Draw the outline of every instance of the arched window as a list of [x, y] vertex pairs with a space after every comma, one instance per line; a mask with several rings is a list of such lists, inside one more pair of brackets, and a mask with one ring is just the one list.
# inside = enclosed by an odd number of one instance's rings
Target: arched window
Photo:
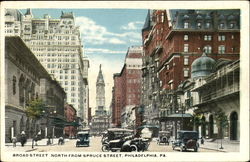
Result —
[[205, 53], [210, 54], [212, 53], [212, 47], [210, 45], [206, 45], [203, 50]]
[[17, 77], [13, 76], [13, 81], [12, 79], [13, 83], [13, 95], [17, 94], [16, 93], [16, 78]]

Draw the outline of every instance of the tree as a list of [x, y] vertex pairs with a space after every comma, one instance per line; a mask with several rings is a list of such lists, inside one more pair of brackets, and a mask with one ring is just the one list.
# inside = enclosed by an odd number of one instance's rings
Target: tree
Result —
[[[40, 99], [36, 99], [32, 100], [28, 102], [28, 106], [26, 108], [26, 113], [28, 117], [29, 118], [33, 119], [33, 121], [35, 124], [37, 120], [41, 118], [44, 110], [45, 110], [45, 106], [44, 102]], [[33, 123], [32, 125], [32, 130], [35, 130], [33, 135], [32, 144], [32, 149], [34, 146], [34, 140], [38, 140], [37, 139], [35, 134], [37, 133], [35, 127], [34, 129], [33, 127]]]
[[40, 99], [37, 99], [33, 100], [29, 102], [27, 108], [26, 106], [26, 110], [27, 116], [35, 120], [39, 119], [40, 117], [41, 119], [42, 114], [45, 109], [45, 105], [43, 101]]
[[224, 112], [220, 109], [216, 112], [215, 117], [215, 118], [217, 125], [217, 126], [219, 129], [219, 135], [222, 139], [222, 134], [223, 130], [222, 129], [226, 127], [227, 125], [228, 127], [228, 120], [226, 114], [225, 116], [225, 112]]

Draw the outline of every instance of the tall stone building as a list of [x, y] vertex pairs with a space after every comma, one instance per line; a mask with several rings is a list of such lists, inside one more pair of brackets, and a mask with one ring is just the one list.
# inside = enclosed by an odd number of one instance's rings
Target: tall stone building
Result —
[[[63, 128], [54, 121], [58, 119], [63, 122], [64, 118], [64, 103], [66, 95], [63, 89], [58, 82], [54, 81], [45, 69], [26, 45], [20, 37], [14, 36], [5, 37], [5, 107], [5, 141], [10, 142], [13, 136], [19, 137], [21, 132], [25, 131], [28, 138], [33, 137], [39, 132], [41, 132], [42, 137], [52, 136], [63, 136]], [[27, 115], [26, 109], [30, 102], [35, 99], [42, 99], [45, 106], [44, 112], [39, 119], [34, 119]]]
[[103, 113], [105, 108], [105, 84], [102, 72], [101, 66], [100, 64], [99, 71], [96, 83], [96, 115], [99, 115]]
[[109, 128], [110, 124], [110, 120], [107, 112], [105, 108], [105, 83], [104, 78], [102, 72], [101, 65], [100, 65], [96, 83], [96, 107], [95, 114], [92, 118], [91, 125], [91, 134], [95, 134], [95, 135], [99, 134]]
[[52, 19], [49, 15], [45, 14], [43, 18], [34, 18], [31, 9], [28, 9], [24, 15], [17, 10], [7, 9], [5, 12], [5, 31], [6, 35], [19, 35], [52, 77], [57, 80], [67, 93], [67, 103], [72, 105], [77, 111], [77, 116], [86, 121], [88, 105], [88, 70], [89, 64], [88, 60], [84, 55], [80, 35], [79, 27], [75, 25], [75, 20], [72, 12], [68, 13], [62, 12], [59, 19]]

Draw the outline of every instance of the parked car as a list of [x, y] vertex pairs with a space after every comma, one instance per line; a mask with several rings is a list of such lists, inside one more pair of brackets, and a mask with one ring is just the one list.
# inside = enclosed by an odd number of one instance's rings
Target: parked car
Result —
[[164, 144], [168, 144], [169, 146], [170, 132], [166, 131], [159, 131], [159, 136], [157, 142], [159, 144], [163, 143]]
[[121, 139], [123, 137], [134, 135], [132, 134], [134, 133], [133, 130], [120, 128], [108, 128], [110, 129], [106, 129], [108, 130], [104, 132], [103, 135], [101, 142], [103, 143], [108, 142], [112, 140]]
[[89, 138], [89, 131], [79, 131], [77, 134], [77, 136], [76, 147], [83, 146], [89, 146], [90, 141]]
[[102, 151], [105, 152], [111, 151], [114, 152], [118, 151], [125, 152], [130, 152], [130, 150], [132, 150], [137, 151], [137, 147], [136, 146], [132, 146], [131, 143], [131, 139], [134, 137], [130, 136], [125, 136], [127, 137], [122, 137], [118, 139], [107, 141], [107, 140], [102, 143]]
[[175, 140], [172, 144], [173, 151], [176, 148], [180, 148], [180, 151], [186, 151], [188, 149], [194, 149], [195, 152], [199, 151], [198, 150], [199, 145], [198, 142], [198, 132], [196, 131], [190, 131], [182, 130], [177, 132], [177, 140]]

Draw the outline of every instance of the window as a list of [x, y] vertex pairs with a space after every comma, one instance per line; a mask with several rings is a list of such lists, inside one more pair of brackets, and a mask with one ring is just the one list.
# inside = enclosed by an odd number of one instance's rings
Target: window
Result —
[[224, 54], [225, 52], [225, 46], [224, 45], [220, 45], [218, 48], [218, 53], [220, 54]]
[[212, 36], [210, 35], [204, 35], [204, 40], [207, 41], [211, 41], [212, 40]]
[[208, 21], [205, 25], [205, 28], [209, 29], [211, 27], [211, 23], [209, 22]]
[[184, 22], [184, 26], [185, 30], [187, 28], [189, 28], [189, 22]]
[[202, 26], [201, 22], [198, 22], [197, 24], [197, 28], [200, 29]]
[[212, 47], [210, 45], [206, 45], [208, 46], [205, 46], [203, 51], [208, 54], [211, 54], [212, 52]]
[[219, 35], [218, 37], [218, 41], [225, 41], [225, 35]]
[[223, 22], [219, 24], [219, 28], [222, 29], [224, 29], [225, 25]]
[[235, 27], [235, 23], [230, 23], [229, 26], [230, 29], [233, 29]]
[[188, 69], [184, 69], [184, 77], [189, 77], [189, 70]]
[[188, 65], [189, 61], [189, 58], [188, 57], [184, 57], [184, 65]]
[[68, 85], [68, 81], [65, 81], [65, 85]]
[[184, 39], [186, 42], [189, 38], [188, 35], [184, 35]]
[[184, 52], [188, 52], [188, 44], [184, 44]]

